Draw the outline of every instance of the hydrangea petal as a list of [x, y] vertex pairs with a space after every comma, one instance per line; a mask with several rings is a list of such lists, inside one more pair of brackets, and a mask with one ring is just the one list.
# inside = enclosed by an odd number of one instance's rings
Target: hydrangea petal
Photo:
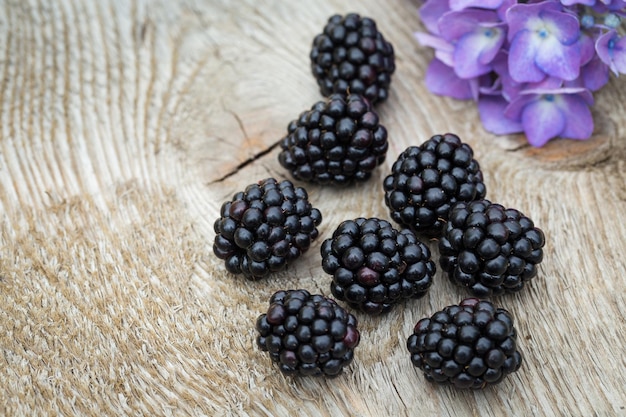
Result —
[[618, 11], [622, 13], [626, 13], [626, 1], [622, 0], [611, 0], [613, 1], [609, 1], [608, 7], [609, 9], [614, 11]]
[[529, 143], [533, 146], [540, 147], [544, 145], [551, 139], [561, 134], [564, 129], [566, 122], [564, 115], [560, 109], [551, 99], [558, 99], [561, 97], [549, 96], [547, 97], [542, 97], [529, 103], [523, 110], [521, 119], [523, 127]]
[[577, 18], [570, 14], [559, 11], [547, 10], [541, 12], [539, 15], [552, 36], [556, 37], [561, 44], [566, 45], [570, 45], [574, 43], [579, 39], [580, 33], [580, 23]]
[[425, 77], [425, 82], [428, 89], [431, 93], [450, 97], [463, 100], [468, 99], [472, 99], [474, 95], [473, 89], [470, 80], [460, 79], [455, 73], [453, 69], [437, 59], [433, 59], [429, 65]]
[[596, 50], [598, 57], [606, 64], [610, 66], [611, 62], [609, 43], [617, 36], [616, 30], [611, 30], [598, 37], [596, 41]]
[[623, 12], [624, 8], [626, 8], [626, 1], [620, 0], [602, 0], [597, 2], [592, 7], [596, 12], [601, 13], [605, 13], [608, 11]]
[[486, 9], [496, 9], [500, 7], [504, 0], [450, 0], [450, 7], [453, 11], [466, 9], [472, 7], [478, 7]]
[[543, 79], [545, 76], [544, 72], [535, 65], [535, 60], [541, 39], [535, 34], [528, 31], [521, 31], [514, 38], [510, 46], [508, 62], [510, 75], [517, 82], [537, 82]]
[[439, 22], [439, 29], [443, 38], [449, 41], [453, 41], [470, 32], [475, 31], [477, 26], [486, 23], [498, 24], [498, 18], [496, 12], [481, 10], [465, 10], [467, 11], [454, 12], [456, 11], [449, 12], [442, 16]]
[[594, 102], [593, 96], [590, 91], [584, 88], [578, 87], [566, 87], [549, 89], [547, 88], [540, 87], [533, 89], [528, 89], [523, 92], [524, 94], [547, 95], [551, 94], [556, 96], [560, 96], [564, 95], [573, 94], [579, 95], [588, 105], [592, 105]]
[[588, 105], [581, 96], [572, 94], [562, 96], [563, 101], [561, 107], [562, 111], [567, 120], [563, 130], [560, 135], [566, 138], [575, 139], [587, 139], [592, 135], [594, 127], [592, 114]]
[[594, 56], [594, 58], [581, 69], [581, 78], [584, 87], [592, 91], [597, 91], [609, 82], [609, 68], [598, 56]]
[[507, 105], [503, 112], [504, 116], [510, 119], [515, 120], [521, 120], [522, 114], [526, 106], [530, 103], [536, 100], [537, 95], [533, 94], [520, 94]]
[[510, 75], [508, 67], [508, 54], [502, 51], [494, 60], [492, 64], [494, 72], [498, 75], [498, 79], [501, 86], [501, 95], [508, 101], [510, 101], [519, 95], [519, 91], [523, 88], [523, 83], [516, 82]]
[[613, 59], [614, 67], [614, 71], [620, 73], [626, 73], [626, 37], [621, 37], [618, 41], [614, 46], [614, 55]]
[[589, 36], [587, 34], [581, 33], [581, 36], [579, 40], [581, 61], [580, 64], [582, 66], [588, 63], [594, 58], [595, 54], [595, 47], [593, 39]]
[[438, 20], [440, 19], [443, 14], [450, 10], [450, 8], [447, 1], [435, 0], [430, 0], [425, 2], [419, 10], [420, 15], [421, 19], [425, 26], [428, 31], [435, 34], [439, 34]]
[[454, 67], [454, 62], [453, 53], [451, 52], [443, 51], [439, 51], [439, 50], [435, 52], [435, 57], [441, 61], [446, 65], [450, 67]]
[[428, 33], [420, 32], [415, 32], [414, 36], [418, 42], [424, 46], [430, 47], [436, 50], [441, 50], [449, 52], [453, 52], [454, 48], [452, 44], [437, 36]]
[[508, 10], [510, 8], [518, 2], [515, 0], [503, 0], [502, 4], [500, 6], [497, 10], [498, 18], [499, 16], [500, 21], [505, 22], [506, 20], [506, 13]]
[[518, 32], [528, 29], [528, 25], [537, 19], [540, 12], [554, 10], [560, 10], [560, 3], [545, 1], [537, 4], [517, 4], [508, 9], [506, 13], [506, 20], [509, 26], [508, 36], [510, 42]]
[[596, 49], [598, 57], [616, 74], [620, 73], [626, 73], [626, 37], [620, 37], [615, 30], [610, 30], [598, 38], [596, 42]]
[[497, 28], [480, 28], [477, 31], [467, 34], [459, 39], [454, 52], [454, 68], [457, 75], [461, 78], [472, 78], [489, 72], [492, 68], [490, 64], [500, 49], [505, 39], [503, 31]]
[[530, 83], [525, 86], [529, 89], [550, 90], [558, 90], [564, 92], [567, 90], [562, 88], [561, 88], [564, 82], [562, 78], [549, 76], [543, 80], [537, 83]]
[[519, 121], [508, 118], [504, 115], [504, 110], [509, 103], [501, 96], [481, 96], [478, 101], [478, 108], [480, 115], [481, 121], [486, 130], [497, 135], [501, 135], [522, 132], [523, 130], [522, 124]]
[[594, 5], [596, 2], [596, 0], [561, 0], [561, 3], [566, 6], [570, 6], [574, 5], [579, 4], [590, 6]]
[[541, 46], [537, 48], [537, 54], [535, 60], [536, 65], [544, 72], [549, 75], [561, 78], [565, 80], [572, 80], [578, 77], [579, 73], [581, 59], [579, 46], [578, 44], [567, 46], [560, 43], [556, 37], [551, 36], [541, 41]]
[[[478, 91], [479, 95], [489, 95], [502, 96], [502, 85], [499, 78], [492, 79], [490, 76], [489, 82], [479, 83], [479, 87]], [[489, 74], [486, 75], [489, 76]]]
[[498, 27], [489, 27], [491, 28], [484, 27], [481, 31], [481, 35], [489, 38], [488, 42], [483, 41], [485, 46], [481, 52], [478, 59], [480, 63], [485, 64], [492, 62], [501, 50], [503, 44], [504, 44], [506, 37], [505, 31]]
[[449, 66], [453, 66], [454, 62], [453, 58], [454, 46], [450, 43], [444, 40], [437, 36], [428, 33], [420, 32], [415, 32], [414, 36], [422, 45], [430, 47], [435, 50], [435, 56]]

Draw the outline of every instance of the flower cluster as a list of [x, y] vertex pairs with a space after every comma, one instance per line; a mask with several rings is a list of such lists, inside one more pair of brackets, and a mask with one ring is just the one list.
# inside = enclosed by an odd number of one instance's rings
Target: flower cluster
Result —
[[496, 134], [525, 133], [530, 145], [541, 146], [553, 138], [588, 139], [594, 130], [590, 106], [594, 103], [592, 94], [608, 82], [610, 74], [626, 73], [626, 0], [537, 0], [523, 1], [501, 0], [426, 0], [420, 8], [420, 15], [428, 33], [421, 32], [414, 35], [422, 44], [434, 49], [434, 57], [426, 73], [426, 85], [431, 92], [459, 99], [471, 99], [476, 100], [484, 128]]

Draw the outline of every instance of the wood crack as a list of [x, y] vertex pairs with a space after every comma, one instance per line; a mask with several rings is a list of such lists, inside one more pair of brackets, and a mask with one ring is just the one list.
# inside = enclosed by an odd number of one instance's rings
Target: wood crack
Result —
[[267, 147], [254, 154], [247, 159], [243, 161], [231, 170], [225, 174], [221, 177], [214, 180], [206, 184], [210, 185], [222, 182], [228, 178], [234, 175], [249, 165], [260, 159], [272, 151], [279, 146], [282, 140], [281, 139]]

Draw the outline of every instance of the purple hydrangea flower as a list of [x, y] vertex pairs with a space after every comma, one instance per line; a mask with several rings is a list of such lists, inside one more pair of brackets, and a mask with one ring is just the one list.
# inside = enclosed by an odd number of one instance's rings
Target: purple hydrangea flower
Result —
[[581, 56], [580, 46], [577, 41], [580, 37], [579, 22], [573, 15], [561, 11], [561, 5], [554, 2], [545, 1], [537, 4], [517, 4], [511, 7], [506, 14], [507, 21], [509, 26], [508, 38], [510, 42], [509, 57], [509, 67], [511, 75], [517, 82], [537, 82], [549, 75], [561, 78], [565, 80], [573, 80], [579, 76]]
[[622, 73], [626, 73], [626, 37], [620, 37], [615, 30], [610, 30], [598, 38], [596, 44], [596, 48], [598, 56], [615, 74]]
[[439, 20], [439, 29], [443, 39], [454, 45], [453, 60], [454, 70], [459, 77], [467, 79], [486, 74], [492, 70], [491, 63], [500, 50], [506, 39], [506, 32], [503, 24], [495, 12], [482, 10], [465, 10], [445, 13]]
[[529, 143], [534, 146], [541, 147], [551, 139], [558, 136], [573, 139], [586, 139], [590, 137], [593, 131], [593, 122], [590, 107], [594, 102], [591, 93], [583, 88], [560, 88], [562, 89], [548, 90], [539, 89], [533, 90], [528, 90], [521, 94], [506, 107], [503, 112], [504, 116], [510, 119], [520, 121]]
[[417, 33], [416, 37], [421, 43], [434, 49], [435, 56], [426, 72], [426, 86], [432, 93], [460, 99], [476, 100], [483, 127], [497, 135], [524, 132], [531, 146], [542, 146], [553, 138], [588, 139], [594, 130], [590, 107], [593, 103], [592, 91], [597, 91], [608, 82], [611, 71], [617, 75], [626, 72], [626, 0], [426, 0], [419, 11], [428, 33]]

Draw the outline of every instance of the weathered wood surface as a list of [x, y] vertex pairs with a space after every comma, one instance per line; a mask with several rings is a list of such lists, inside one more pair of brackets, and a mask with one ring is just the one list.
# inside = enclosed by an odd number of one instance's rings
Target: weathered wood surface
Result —
[[[6, 0], [0, 3], [0, 336], [0, 415], [293, 415], [419, 415], [532, 416], [536, 415], [599, 416], [626, 415], [626, 296], [626, 184], [626, 83], [615, 79], [597, 96], [595, 137], [588, 142], [556, 141], [539, 150], [529, 148], [520, 136], [494, 137], [481, 129], [475, 105], [428, 95], [422, 79], [431, 53], [413, 41], [412, 32], [422, 28], [414, 1], [224, 1], [213, 0], [155, 1]], [[354, 364], [337, 380], [285, 379], [254, 345], [254, 321], [275, 289], [299, 287], [328, 294], [328, 279], [320, 267], [319, 244], [342, 220], [359, 216], [389, 217], [382, 200], [381, 181], [394, 159], [405, 147], [449, 130], [472, 145], [484, 171], [490, 199], [525, 211], [547, 235], [545, 258], [537, 278], [523, 293], [496, 300], [515, 315], [525, 362], [522, 369], [498, 387], [481, 392], [459, 392], [429, 385], [411, 364], [404, 344], [416, 320], [467, 295], [438, 273], [428, 297], [401, 306], [385, 317], [360, 317], [362, 336]], [[279, 275], [257, 283], [230, 276], [212, 253], [213, 225], [221, 203], [251, 182], [270, 176], [288, 178], [271, 147], [284, 133], [288, 122], [320, 98], [307, 61], [310, 43], [331, 14], [350, 11], [375, 17], [383, 33], [395, 46], [398, 61], [389, 100], [379, 108], [391, 140], [388, 160], [367, 183], [346, 190], [307, 185], [311, 200], [324, 214], [320, 238], [298, 263]]]

